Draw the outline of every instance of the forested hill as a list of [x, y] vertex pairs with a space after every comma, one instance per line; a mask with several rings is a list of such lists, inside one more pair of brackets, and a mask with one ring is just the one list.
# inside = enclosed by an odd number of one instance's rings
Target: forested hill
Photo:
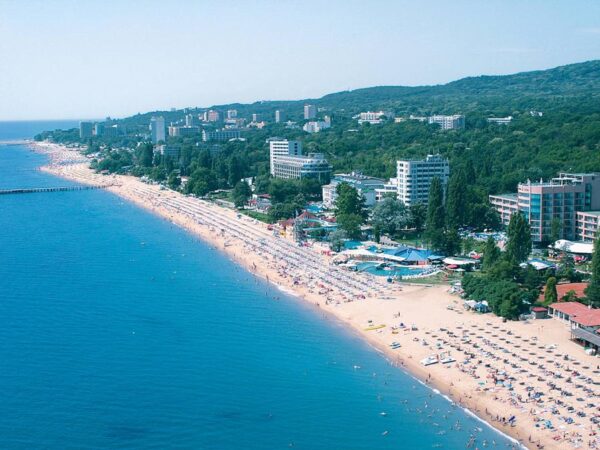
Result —
[[[263, 101], [247, 104], [238, 103], [191, 108], [192, 112], [204, 110], [209, 108], [218, 110], [237, 109], [241, 116], [248, 116], [254, 113], [264, 114], [271, 120], [275, 110], [284, 109], [291, 120], [301, 120], [303, 104], [310, 103], [326, 109], [333, 114], [349, 115], [372, 109], [390, 109], [397, 114], [466, 113], [475, 111], [500, 115], [509, 114], [515, 109], [572, 108], [572, 99], [600, 110], [600, 60], [586, 62], [561, 66], [553, 69], [519, 73], [510, 75], [468, 77], [442, 85], [410, 87], [402, 86], [379, 86], [329, 94], [317, 99], [306, 99], [290, 101]], [[139, 114], [121, 120], [129, 126], [147, 125], [151, 116], [158, 114], [163, 115], [167, 121], [181, 119], [182, 110], [176, 111], [156, 111]]]
[[[240, 167], [242, 176], [267, 176], [269, 169], [267, 138], [273, 136], [302, 140], [306, 150], [325, 153], [337, 173], [358, 170], [368, 175], [385, 178], [394, 176], [397, 159], [421, 158], [430, 153], [439, 153], [449, 158], [453, 171], [463, 168], [477, 202], [484, 203], [488, 194], [514, 191], [519, 181], [552, 177], [559, 171], [600, 171], [600, 61], [592, 61], [546, 70], [502, 76], [471, 77], [438, 86], [406, 87], [381, 86], [331, 94], [321, 98], [293, 101], [271, 101], [213, 106], [216, 110], [238, 109], [238, 116], [248, 119], [254, 113], [262, 114], [268, 124], [262, 129], [245, 132], [246, 142], [223, 143], [223, 152], [210, 158], [198, 143], [200, 135], [167, 139], [169, 143], [180, 144], [185, 158], [175, 162], [183, 175], [190, 175], [199, 164], [218, 182], [210, 184], [220, 188], [231, 187], [228, 179], [233, 179], [228, 167]], [[464, 130], [442, 131], [437, 126], [410, 120], [399, 123], [391, 121], [377, 125], [359, 125], [351, 117], [361, 111], [390, 109], [398, 116], [460, 113], [466, 115], [466, 126]], [[94, 139], [95, 144], [105, 142], [115, 147], [124, 146], [134, 148], [147, 132], [151, 115], [162, 114], [167, 122], [183, 120], [185, 113], [180, 110], [141, 114], [120, 120], [127, 126], [128, 136], [109, 139]], [[284, 109], [289, 119], [301, 122], [304, 103], [316, 104], [320, 108], [319, 116], [332, 115], [332, 128], [310, 135], [299, 129], [290, 129], [272, 122], [275, 109]], [[79, 142], [78, 129], [65, 132], [49, 132], [38, 136], [64, 142]], [[513, 116], [511, 124], [505, 126], [488, 123], [487, 118]], [[194, 108], [186, 112], [201, 112], [208, 108]], [[164, 170], [153, 169], [164, 176]]]
[[343, 92], [327, 95], [315, 101], [316, 104], [335, 109], [346, 109], [351, 111], [362, 110], [366, 107], [377, 108], [381, 106], [388, 107], [399, 113], [405, 112], [440, 113], [468, 112], [474, 110], [481, 110], [483, 106], [494, 110], [511, 112], [511, 108], [522, 108], [526, 102], [529, 107], [541, 107], [570, 98], [578, 98], [587, 102], [598, 101], [600, 97], [600, 60], [562, 66], [552, 69], [499, 76], [487, 76], [469, 77], [442, 85], [414, 87], [389, 86], [375, 87]]

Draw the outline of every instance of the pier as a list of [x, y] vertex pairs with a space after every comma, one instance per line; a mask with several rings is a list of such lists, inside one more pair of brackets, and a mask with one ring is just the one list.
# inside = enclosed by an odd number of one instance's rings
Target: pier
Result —
[[20, 194], [37, 193], [57, 192], [72, 191], [77, 191], [97, 189], [104, 189], [114, 185], [115, 184], [109, 184], [105, 185], [98, 185], [76, 186], [43, 187], [35, 188], [26, 188], [4, 189], [0, 189], [0, 195]]

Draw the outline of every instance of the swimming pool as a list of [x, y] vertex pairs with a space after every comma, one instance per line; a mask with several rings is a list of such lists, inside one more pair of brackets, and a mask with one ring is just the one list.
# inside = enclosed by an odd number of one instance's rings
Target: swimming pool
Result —
[[419, 276], [430, 270], [430, 268], [404, 266], [393, 264], [388, 264], [386, 268], [381, 267], [381, 263], [373, 262], [363, 262], [356, 265], [358, 271], [365, 272], [378, 276], [399, 276], [403, 277], [410, 276]]

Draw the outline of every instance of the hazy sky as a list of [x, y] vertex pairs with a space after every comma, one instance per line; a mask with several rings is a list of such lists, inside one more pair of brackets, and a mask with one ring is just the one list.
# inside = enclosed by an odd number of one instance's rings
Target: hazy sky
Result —
[[0, 120], [120, 117], [152, 110], [273, 99], [295, 99], [315, 97], [342, 90], [377, 85], [413, 85], [442, 83], [469, 75], [513, 73], [600, 58], [600, 0], [472, 0], [304, 1], [102, 0], [0, 0]]

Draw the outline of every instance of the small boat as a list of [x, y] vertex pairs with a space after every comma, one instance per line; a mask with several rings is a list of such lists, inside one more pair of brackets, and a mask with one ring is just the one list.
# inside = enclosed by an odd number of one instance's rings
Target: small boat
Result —
[[386, 415], [387, 417], [387, 413], [385, 412], [381, 412], [380, 415], [385, 417]]
[[441, 363], [443, 364], [447, 364], [452, 363], [457, 361], [449, 355], [449, 356], [446, 357], [440, 360]]

